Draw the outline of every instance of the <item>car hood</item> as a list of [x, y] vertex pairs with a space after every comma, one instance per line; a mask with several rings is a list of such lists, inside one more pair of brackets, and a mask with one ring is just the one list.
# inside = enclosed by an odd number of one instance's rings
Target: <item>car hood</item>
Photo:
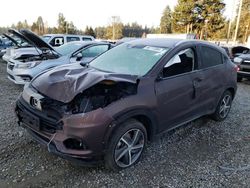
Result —
[[28, 30], [22, 29], [19, 31], [12, 29], [7, 30], [14, 35], [29, 43], [30, 44], [31, 44], [43, 51], [44, 50], [50, 50], [57, 53], [58, 55], [58, 53], [54, 48], [44, 41], [38, 36], [32, 32]]
[[137, 83], [138, 76], [120, 74], [104, 72], [90, 67], [84, 67], [78, 63], [73, 64], [60, 66], [54, 69], [52, 69], [36, 77], [32, 80], [31, 85], [34, 88], [39, 92], [44, 95], [55, 100], [60, 101], [64, 103], [67, 103], [73, 100], [76, 95], [80, 93], [94, 85], [102, 81], [107, 80], [111, 80], [117, 82], [124, 82]]
[[39, 55], [40, 52], [41, 54], [41, 52], [37, 50], [33, 47], [28, 47], [26, 48], [8, 48], [6, 52], [5, 58], [10, 60], [12, 59], [16, 59], [22, 56], [23, 55]]
[[11, 41], [17, 46], [20, 46], [18, 42], [13, 38], [10, 36], [6, 34], [2, 34]]
[[250, 54], [242, 54], [239, 56], [238, 57], [243, 59], [244, 60], [250, 60]]

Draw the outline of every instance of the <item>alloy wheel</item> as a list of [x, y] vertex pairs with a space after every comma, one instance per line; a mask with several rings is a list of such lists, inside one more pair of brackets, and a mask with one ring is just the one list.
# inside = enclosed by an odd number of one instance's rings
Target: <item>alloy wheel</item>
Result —
[[139, 129], [131, 129], [124, 134], [117, 143], [115, 150], [114, 157], [116, 163], [119, 167], [124, 168], [125, 168], [132, 165], [133, 164], [138, 160], [143, 150], [145, 143], [145, 138], [143, 132]]
[[230, 110], [231, 106], [231, 96], [229, 95], [225, 95], [221, 102], [219, 113], [220, 117], [224, 119], [228, 114]]

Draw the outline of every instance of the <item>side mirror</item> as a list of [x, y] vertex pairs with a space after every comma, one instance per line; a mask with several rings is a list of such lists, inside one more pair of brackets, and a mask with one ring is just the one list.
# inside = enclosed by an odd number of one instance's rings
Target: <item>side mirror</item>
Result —
[[162, 70], [158, 76], [157, 75], [156, 81], [158, 82], [162, 80], [163, 80], [164, 76], [163, 78], [163, 72]]
[[82, 53], [78, 53], [76, 56], [76, 60], [79, 61], [83, 58], [83, 57]]

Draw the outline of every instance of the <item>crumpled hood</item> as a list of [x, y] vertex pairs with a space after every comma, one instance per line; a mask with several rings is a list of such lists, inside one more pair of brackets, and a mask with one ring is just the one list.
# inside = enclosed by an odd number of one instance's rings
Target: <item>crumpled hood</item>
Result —
[[78, 63], [73, 64], [60, 66], [54, 69], [48, 71], [40, 75], [32, 80], [31, 84], [36, 90], [42, 94], [55, 100], [67, 103], [73, 100], [76, 95], [82, 92], [92, 86], [104, 80], [110, 80], [120, 82], [125, 82], [136, 83], [138, 76], [127, 75], [112, 73], [103, 72], [90, 67], [84, 67]]

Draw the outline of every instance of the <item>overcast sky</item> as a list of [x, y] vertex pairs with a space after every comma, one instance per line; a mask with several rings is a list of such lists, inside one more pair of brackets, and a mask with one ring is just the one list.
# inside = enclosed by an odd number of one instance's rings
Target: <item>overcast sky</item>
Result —
[[[0, 26], [10, 26], [14, 23], [15, 24], [19, 21], [27, 20], [30, 25], [36, 20], [38, 16], [42, 16], [49, 26], [56, 26], [59, 12], [63, 13], [67, 20], [68, 21], [72, 21], [78, 29], [84, 29], [87, 25], [92, 27], [108, 25], [111, 16], [120, 16], [123, 23], [127, 23], [136, 22], [142, 25], [153, 26], [158, 26], [160, 22], [160, 18], [163, 10], [166, 5], [170, 5], [172, 9], [176, 4], [177, 0], [90, 0], [86, 1], [82, 0], [42, 0], [38, 1], [34, 0], [1, 0], [0, 7]], [[226, 6], [225, 16], [230, 17], [233, 8], [234, 0], [225, 0]]]

